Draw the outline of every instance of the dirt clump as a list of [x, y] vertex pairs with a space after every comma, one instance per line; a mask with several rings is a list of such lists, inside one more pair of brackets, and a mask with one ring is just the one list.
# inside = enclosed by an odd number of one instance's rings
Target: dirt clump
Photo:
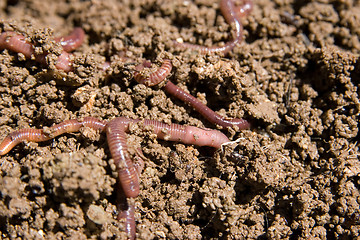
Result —
[[[174, 1], [147, 0], [133, 1], [51, 1], [29, 0], [25, 1], [1, 1], [0, 6], [1, 16], [0, 31], [17, 31], [31, 41], [39, 52], [44, 51], [50, 54], [47, 66], [5, 49], [0, 50], [0, 140], [14, 130], [24, 128], [44, 128], [68, 119], [91, 116], [106, 120], [121, 116], [177, 123], [200, 127], [217, 128], [227, 135], [232, 141], [218, 150], [157, 140], [135, 126], [130, 131], [128, 140], [134, 151], [140, 147], [146, 159], [142, 174], [140, 196], [134, 199], [136, 210], [137, 238], [142, 239], [354, 239], [360, 235], [360, 163], [359, 159], [360, 17], [359, 1], [315, 1], [255, 0], [252, 13], [242, 20], [244, 27], [244, 40], [227, 55], [201, 55], [193, 51], [179, 51], [172, 45], [176, 39], [210, 46], [227, 42], [231, 37], [231, 29], [220, 13], [218, 0]], [[71, 239], [125, 239], [124, 225], [116, 220], [116, 175], [113, 170], [105, 135], [85, 130], [80, 133], [63, 135], [47, 142], [21, 144], [0, 159], [0, 234], [2, 239]], [[170, 80], [199, 99], [212, 109], [226, 117], [247, 118], [252, 124], [251, 130], [219, 129], [185, 104], [169, 96], [160, 88], [149, 88], [133, 81], [132, 67], [146, 59], [159, 66], [164, 58], [172, 60], [174, 66]], [[73, 53], [74, 71], [67, 73], [57, 71], [54, 65], [61, 48], [53, 39], [67, 34], [75, 27], [82, 27], [86, 34], [85, 42]], [[123, 57], [134, 60], [132, 64], [124, 65]], [[111, 67], [103, 71], [104, 62], [109, 62]]]

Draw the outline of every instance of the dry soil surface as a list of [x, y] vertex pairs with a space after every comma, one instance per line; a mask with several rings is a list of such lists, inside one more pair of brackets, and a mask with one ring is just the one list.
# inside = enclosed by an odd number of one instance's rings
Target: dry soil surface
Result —
[[[172, 42], [176, 39], [206, 45], [221, 44], [231, 39], [231, 28], [222, 17], [217, 0], [143, 0], [103, 1], [59, 0], [55, 1], [33, 0], [2, 0], [0, 4], [0, 31], [15, 31], [25, 35], [36, 47], [37, 51], [49, 51], [49, 66], [43, 66], [19, 54], [6, 50], [0, 51], [0, 140], [14, 130], [24, 128], [43, 128], [67, 119], [92, 116], [107, 120], [120, 116], [151, 119], [201, 127], [218, 128], [233, 141], [219, 150], [157, 140], [148, 132], [143, 132], [138, 126], [134, 126], [128, 136], [132, 152], [141, 147], [145, 158], [145, 167], [141, 175], [141, 194], [134, 200], [136, 208], [137, 238], [143, 239], [355, 239], [360, 233], [359, 93], [360, 81], [360, 3], [356, 0], [323, 0], [319, 1], [273, 0], [255, 0], [252, 14], [244, 19], [244, 41], [226, 56], [214, 55], [201, 55], [195, 52], [175, 49]], [[67, 134], [46, 142], [21, 144], [0, 159], [0, 239], [125, 239], [122, 223], [117, 221], [115, 204], [116, 178], [104, 134], [83, 131], [77, 134]], [[149, 88], [135, 82], [132, 77], [133, 65], [124, 65], [120, 58], [125, 56], [139, 63], [146, 58], [159, 66], [164, 58], [172, 60], [174, 66], [170, 80], [192, 94], [223, 116], [232, 117], [244, 117], [252, 122], [250, 130], [222, 129], [210, 123], [185, 104], [169, 96], [160, 88]], [[59, 53], [59, 47], [52, 38], [68, 34], [76, 26], [84, 28], [87, 40], [74, 53], [74, 71], [67, 74], [55, 70], [52, 57]], [[111, 62], [111, 67], [105, 72], [101, 68], [105, 61]]]

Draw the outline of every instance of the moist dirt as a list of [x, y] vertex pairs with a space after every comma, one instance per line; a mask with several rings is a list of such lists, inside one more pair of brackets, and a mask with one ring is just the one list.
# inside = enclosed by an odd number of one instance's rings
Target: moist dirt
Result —
[[[127, 137], [133, 155], [140, 147], [145, 157], [145, 167], [141, 175], [141, 192], [135, 201], [136, 211], [137, 239], [356, 239], [360, 234], [359, 90], [360, 84], [360, 2], [353, 0], [331, 1], [255, 0], [252, 13], [241, 21], [244, 25], [244, 40], [227, 55], [201, 55], [190, 50], [184, 51], [174, 48], [173, 40], [179, 40], [206, 45], [221, 44], [231, 39], [231, 28], [222, 17], [217, 0], [169, 0], [79, 1], [8, 0], [0, 2], [0, 31], [15, 31], [24, 35], [33, 43], [37, 51], [48, 51], [48, 66], [44, 66], [19, 54], [6, 50], [0, 51], [0, 140], [14, 130], [24, 128], [44, 128], [68, 119], [91, 116], [106, 120], [121, 116], [133, 118], [145, 118], [200, 127], [217, 128], [227, 135], [232, 141], [219, 150], [158, 140], [134, 125]], [[21, 144], [0, 159], [0, 239], [126, 239], [123, 224], [116, 220], [116, 176], [104, 135], [86, 129], [80, 133], [67, 134], [46, 142]], [[149, 88], [134, 81], [131, 75], [135, 65], [146, 59], [160, 66], [163, 59], [170, 59], [174, 65], [170, 80], [199, 99], [222, 116], [247, 118], [253, 124], [250, 130], [221, 129], [207, 121], [184, 103], [169, 96], [159, 87]], [[55, 69], [56, 56], [62, 48], [52, 39], [70, 33], [74, 27], [82, 27], [86, 33], [86, 40], [74, 53], [74, 71], [66, 74]], [[104, 62], [110, 62], [110, 68], [103, 70]], [[124, 56], [132, 61], [124, 65]]]

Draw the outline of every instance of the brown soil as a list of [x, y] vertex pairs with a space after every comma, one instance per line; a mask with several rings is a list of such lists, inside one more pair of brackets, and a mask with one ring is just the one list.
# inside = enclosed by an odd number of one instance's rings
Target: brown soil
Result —
[[[281, 239], [355, 239], [360, 233], [360, 166], [359, 157], [360, 17], [360, 3], [355, 0], [296, 1], [292, 0], [257, 0], [251, 15], [244, 20], [244, 41], [227, 56], [202, 56], [190, 51], [181, 52], [173, 48], [172, 41], [181, 37], [184, 41], [208, 45], [224, 42], [231, 38], [230, 30], [218, 8], [218, 0], [168, 0], [80, 1], [7, 0], [0, 3], [2, 31], [14, 30], [24, 34], [40, 49], [55, 53], [59, 47], [52, 41], [53, 37], [69, 34], [74, 26], [81, 26], [86, 32], [86, 42], [74, 53], [75, 71], [68, 74], [57, 73], [50, 58], [50, 66], [46, 67], [7, 50], [1, 50], [0, 99], [0, 140], [13, 130], [27, 127], [40, 128], [72, 118], [92, 116], [107, 120], [120, 116], [135, 118], [147, 118], [202, 127], [217, 128], [183, 103], [168, 96], [159, 88], [151, 89], [135, 83], [131, 77], [131, 66], [124, 67], [119, 58], [120, 53], [137, 60], [147, 59], [159, 65], [164, 58], [172, 59], [174, 65], [171, 80], [203, 101], [211, 108], [228, 117], [243, 117], [252, 120], [253, 129], [244, 131], [222, 130], [233, 142], [216, 152], [212, 149], [157, 140], [135, 128], [128, 135], [135, 149], [140, 146], [147, 159], [141, 178], [141, 194], [135, 199], [136, 209], [137, 235], [138, 239]], [[52, 239], [125, 238], [122, 224], [117, 222], [114, 196], [116, 176], [113, 172], [105, 136], [84, 131], [78, 134], [67, 134], [48, 142], [21, 144], [0, 159], [0, 239]], [[111, 69], [106, 73], [100, 70], [104, 61], [111, 61]]]

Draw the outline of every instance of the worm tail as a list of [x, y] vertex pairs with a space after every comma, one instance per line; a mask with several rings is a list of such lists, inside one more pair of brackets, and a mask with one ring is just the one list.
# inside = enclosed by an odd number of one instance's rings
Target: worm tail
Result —
[[243, 119], [233, 118], [235, 119], [227, 119], [223, 117], [216, 113], [197, 99], [197, 98], [179, 88], [175, 85], [172, 82], [168, 81], [164, 88], [166, 92], [190, 105], [204, 117], [209, 121], [215, 124], [217, 124], [223, 127], [230, 127], [237, 126], [240, 130], [242, 129], [246, 129], [250, 127], [250, 123], [247, 121]]
[[45, 141], [50, 139], [51, 138], [47, 135], [43, 133], [43, 130], [39, 129], [21, 129], [11, 133], [1, 142], [0, 147], [0, 156], [5, 154], [7, 153], [14, 147], [18, 144], [24, 141], [32, 141], [36, 142]]
[[120, 185], [117, 191], [117, 206], [118, 214], [117, 219], [119, 220], [123, 219], [124, 220], [125, 228], [125, 232], [127, 233], [128, 239], [135, 239], [136, 235], [136, 230], [135, 217], [134, 215], [135, 211], [135, 207], [133, 203], [132, 204], [131, 199], [126, 198], [123, 190], [121, 185]]

